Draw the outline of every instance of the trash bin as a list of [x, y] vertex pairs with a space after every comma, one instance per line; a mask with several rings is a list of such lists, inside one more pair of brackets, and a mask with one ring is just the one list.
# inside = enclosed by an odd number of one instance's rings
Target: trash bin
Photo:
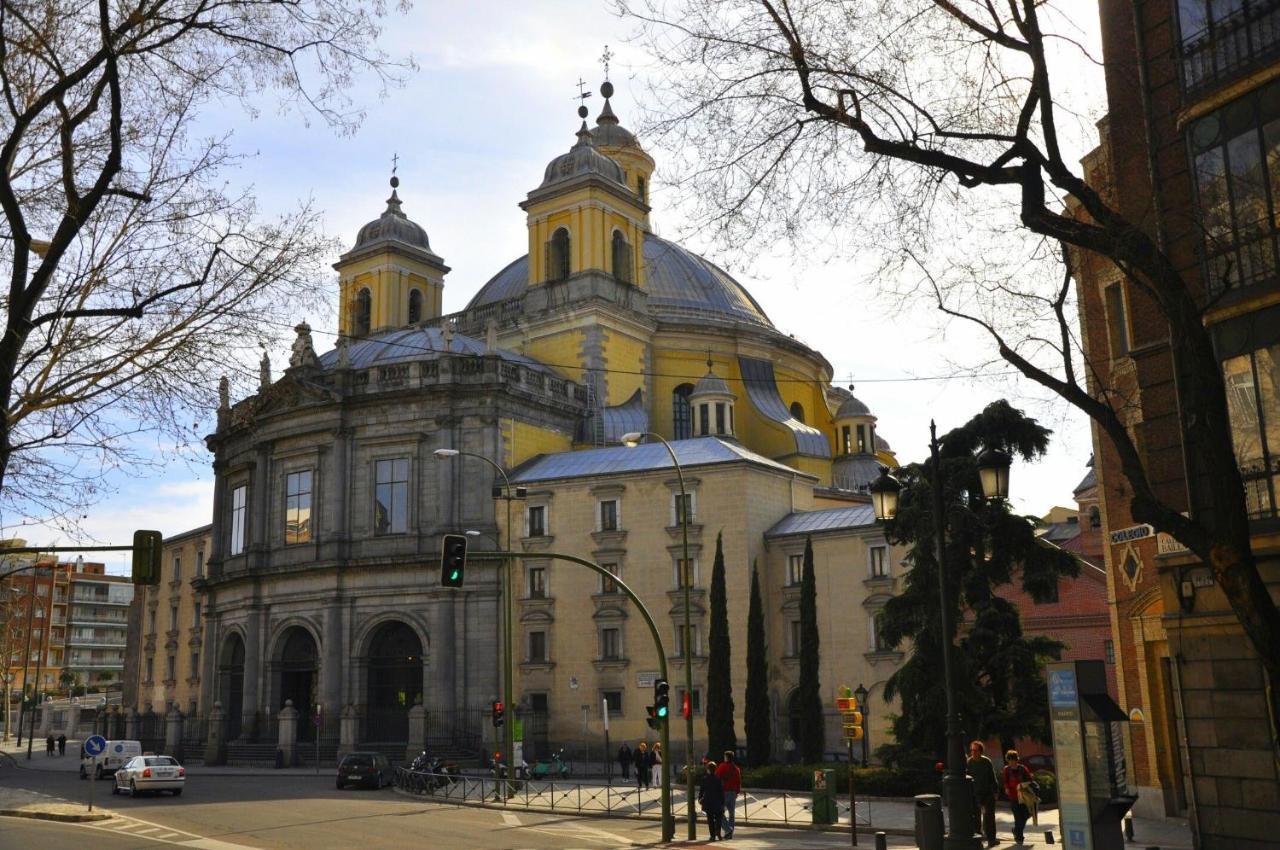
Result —
[[831, 824], [837, 822], [837, 806], [834, 797], [834, 770], [815, 770], [812, 797], [812, 823], [816, 825]]
[[914, 811], [915, 816], [914, 837], [919, 850], [943, 850], [944, 825], [941, 796], [936, 794], [916, 795]]

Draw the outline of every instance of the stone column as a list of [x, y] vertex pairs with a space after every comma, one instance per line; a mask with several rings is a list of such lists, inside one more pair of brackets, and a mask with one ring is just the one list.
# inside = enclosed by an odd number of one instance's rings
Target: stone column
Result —
[[165, 716], [165, 751], [182, 762], [184, 757], [182, 752], [183, 713], [174, 705], [169, 708]]
[[426, 712], [420, 696], [416, 702], [409, 710], [408, 733], [408, 741], [406, 749], [405, 762], [411, 762], [420, 753], [426, 750]]
[[336, 757], [340, 760], [346, 755], [356, 750], [358, 734], [359, 715], [355, 705], [348, 704], [342, 711], [340, 722], [340, 742]]
[[248, 722], [242, 721], [242, 737], [255, 739], [259, 732], [257, 720], [261, 705], [261, 620], [262, 610], [260, 606], [251, 606], [245, 624], [245, 657], [241, 711], [243, 715], [249, 718]]
[[50, 703], [46, 702], [41, 704], [39, 709], [40, 713], [39, 725], [36, 735], [37, 739], [42, 739], [47, 737], [50, 733], [53, 720], [53, 711]]
[[293, 707], [292, 699], [285, 701], [285, 706], [278, 714], [278, 752], [281, 757], [277, 759], [278, 765], [281, 761], [283, 766], [294, 766], [297, 762], [297, 730], [299, 715], [298, 710]]
[[324, 630], [322, 636], [320, 683], [321, 702], [327, 711], [335, 711], [344, 704], [343, 685], [343, 642], [344, 638], [343, 613], [341, 600], [335, 599], [327, 604], [324, 614]]
[[138, 740], [139, 736], [139, 715], [136, 709], [132, 706], [127, 709], [125, 720], [125, 740]]
[[207, 739], [204, 763], [209, 766], [222, 765], [226, 763], [226, 718], [220, 701], [215, 701], [209, 715], [208, 735]]
[[81, 709], [79, 702], [72, 702], [66, 711], [64, 728], [60, 731], [69, 738], [78, 738]]

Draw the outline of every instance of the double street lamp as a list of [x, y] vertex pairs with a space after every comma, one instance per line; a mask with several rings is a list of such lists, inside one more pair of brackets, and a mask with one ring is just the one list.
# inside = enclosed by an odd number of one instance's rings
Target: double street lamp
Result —
[[[954, 630], [945, 562], [946, 525], [942, 470], [935, 422], [930, 422], [931, 483], [934, 554], [939, 578], [943, 648], [944, 686], [946, 701], [947, 768], [943, 780], [943, 796], [948, 812], [947, 832], [944, 841], [945, 850], [977, 850], [981, 845], [981, 838], [975, 834], [975, 806], [971, 778], [966, 775], [964, 734], [956, 699]], [[1008, 498], [1010, 455], [996, 449], [988, 449], [978, 457], [977, 462], [983, 497], [987, 502], [1002, 502]], [[874, 513], [879, 522], [890, 522], [896, 517], [902, 484], [885, 469], [870, 488]]]

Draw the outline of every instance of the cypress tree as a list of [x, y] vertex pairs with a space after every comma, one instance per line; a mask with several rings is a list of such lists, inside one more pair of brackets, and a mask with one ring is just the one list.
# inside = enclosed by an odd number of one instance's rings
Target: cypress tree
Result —
[[728, 624], [724, 558], [722, 548], [722, 535], [718, 533], [710, 591], [710, 624], [706, 718], [709, 751], [716, 760], [726, 750], [736, 750], [737, 742], [734, 726], [734, 704], [732, 694], [730, 663], [731, 648]]
[[753, 561], [747, 629], [747, 674], [744, 721], [747, 743], [747, 759], [750, 766], [759, 766], [771, 761], [771, 715], [768, 691], [768, 663], [763, 608], [756, 565]]
[[825, 723], [819, 678], [820, 645], [816, 611], [816, 586], [811, 538], [806, 536], [800, 599], [800, 651], [799, 666], [800, 750], [804, 763], [816, 763], [821, 761], [825, 750]]

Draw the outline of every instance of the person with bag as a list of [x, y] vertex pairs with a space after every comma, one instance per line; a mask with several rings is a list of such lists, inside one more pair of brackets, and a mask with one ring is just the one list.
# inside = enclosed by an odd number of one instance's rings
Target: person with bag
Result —
[[725, 806], [725, 795], [723, 786], [717, 774], [717, 765], [713, 762], [708, 762], [698, 790], [698, 801], [706, 817], [709, 834], [712, 841], [722, 840], [722, 824]]
[[724, 824], [724, 837], [732, 840], [735, 830], [735, 820], [736, 798], [741, 791], [741, 771], [734, 761], [734, 755], [732, 751], [725, 751], [723, 761], [715, 770], [717, 776], [721, 782], [723, 790], [725, 819]]
[[972, 779], [975, 804], [975, 816], [979, 830], [984, 836], [989, 848], [997, 845], [996, 834], [995, 805], [1000, 783], [991, 760], [984, 755], [985, 747], [981, 741], [975, 740], [970, 743], [970, 756], [966, 763], [966, 771]]
[[1026, 823], [1030, 816], [1030, 809], [1024, 801], [1026, 793], [1034, 794], [1031, 790], [1032, 776], [1029, 770], [1021, 764], [1017, 750], [1009, 750], [1006, 754], [1002, 777], [1002, 783], [1005, 795], [1011, 802], [1014, 820], [1013, 834], [1015, 843], [1023, 843]]

